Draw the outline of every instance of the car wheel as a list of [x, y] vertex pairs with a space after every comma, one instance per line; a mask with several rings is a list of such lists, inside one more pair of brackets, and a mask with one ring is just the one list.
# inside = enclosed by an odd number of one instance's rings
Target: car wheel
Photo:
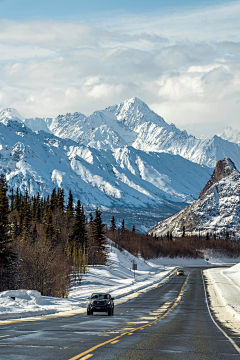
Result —
[[112, 314], [112, 309], [108, 310], [108, 316], [111, 316]]
[[90, 312], [87, 308], [87, 315], [90, 315]]
[[112, 308], [112, 317], [114, 314], [114, 308]]

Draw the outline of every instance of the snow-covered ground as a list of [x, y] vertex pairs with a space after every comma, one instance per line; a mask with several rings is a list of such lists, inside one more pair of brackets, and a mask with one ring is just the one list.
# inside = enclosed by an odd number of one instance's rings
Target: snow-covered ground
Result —
[[[224, 308], [224, 313], [227, 310], [230, 317], [236, 319], [239, 323], [240, 319], [240, 304], [239, 300], [240, 296], [240, 263], [239, 263], [229, 268], [216, 268], [205, 270], [204, 274], [207, 278], [207, 285], [211, 300], [213, 309], [217, 307], [216, 303], [221, 303]], [[225, 319], [226, 314], [220, 314], [219, 312], [218, 316], [220, 320]]]
[[[81, 283], [76, 282], [72, 287], [68, 298], [58, 298], [43, 296], [37, 291], [25, 290], [7, 291], [0, 293], [0, 321], [2, 322], [11, 319], [18, 319], [42, 316], [61, 316], [82, 313], [86, 312], [87, 298], [94, 292], [105, 292], [110, 293], [115, 299], [115, 305], [119, 304], [139, 295], [144, 292], [158, 286], [168, 280], [178, 266], [184, 266], [209, 265], [210, 262], [220, 264], [221, 260], [216, 261], [213, 257], [208, 259], [208, 263], [205, 259], [161, 258], [154, 259], [146, 262], [142, 259], [138, 259], [125, 250], [121, 251], [116, 248], [112, 242], [108, 239], [108, 261], [106, 266], [89, 266], [87, 274], [83, 275]], [[133, 263], [137, 264], [137, 269], [134, 276], [132, 269]]]

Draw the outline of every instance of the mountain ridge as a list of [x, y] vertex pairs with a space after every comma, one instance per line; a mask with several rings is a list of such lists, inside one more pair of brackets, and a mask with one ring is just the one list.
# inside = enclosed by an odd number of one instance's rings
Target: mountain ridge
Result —
[[180, 237], [183, 232], [183, 227], [185, 227], [185, 235], [201, 235], [205, 236], [206, 233], [214, 234], [221, 236], [225, 236], [227, 231], [233, 237], [240, 235], [240, 173], [236, 168], [234, 163], [229, 159], [223, 159], [217, 163], [216, 167], [210, 179], [201, 193], [201, 196], [189, 206], [177, 213], [169, 217], [162, 220], [148, 232], [157, 236], [165, 236], [169, 231], [174, 236]]
[[[218, 160], [225, 158], [231, 158], [240, 170], [240, 146], [236, 143], [226, 140], [221, 137], [216, 135], [209, 139], [199, 139], [194, 136], [190, 135], [185, 131], [181, 131], [173, 124], [169, 124], [160, 116], [152, 111], [144, 102], [137, 98], [132, 98], [125, 101], [118, 105], [111, 106], [103, 110], [97, 110], [93, 114], [86, 116], [78, 112], [72, 114], [60, 115], [55, 118], [35, 119], [24, 119], [23, 122], [34, 131], [39, 130], [50, 132], [59, 137], [76, 141], [80, 144], [98, 149], [106, 149], [113, 150], [119, 147], [128, 145], [145, 152], [164, 152], [175, 155], [179, 155], [190, 161], [213, 168]], [[37, 122], [40, 126], [37, 130]]]

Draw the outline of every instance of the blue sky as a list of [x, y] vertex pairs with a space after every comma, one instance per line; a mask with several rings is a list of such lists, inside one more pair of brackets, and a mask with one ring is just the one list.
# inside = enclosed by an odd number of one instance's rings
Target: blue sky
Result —
[[161, 12], [182, 11], [193, 8], [198, 9], [206, 6], [217, 5], [228, 3], [228, 1], [222, 0], [167, 0], [152, 0], [148, 1], [144, 0], [86, 0], [83, 1], [79, 0], [43, 0], [39, 1], [27, 0], [0, 0], [0, 10], [1, 18], [5, 18], [19, 21], [26, 20], [45, 19], [70, 20], [74, 19], [75, 21], [90, 18], [94, 13], [113, 12], [128, 12], [136, 14], [136, 13], [149, 12]]
[[64, 1], [0, 0], [0, 109], [7, 107], [14, 107], [25, 117], [50, 117], [77, 111], [88, 115], [98, 109], [102, 109], [136, 96], [144, 101], [168, 122], [197, 135], [209, 136], [220, 132], [228, 125], [240, 128], [239, 116], [240, 110], [239, 96], [240, 92], [240, 1], [220, 1], [216, 0], [202, 1], [189, 0], [167, 1], [106, 1], [96, 0], [82, 1], [76, 0]]

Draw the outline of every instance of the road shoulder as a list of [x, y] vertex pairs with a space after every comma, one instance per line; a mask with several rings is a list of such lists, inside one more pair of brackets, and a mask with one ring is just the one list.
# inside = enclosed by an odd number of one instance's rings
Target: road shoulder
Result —
[[240, 292], [240, 288], [233, 285], [231, 279], [227, 278], [222, 272], [227, 268], [214, 268], [212, 269], [204, 270], [203, 273], [206, 283], [207, 290], [210, 302], [210, 308], [214, 315], [216, 319], [226, 327], [238, 335], [240, 332], [240, 309], [239, 302]]

